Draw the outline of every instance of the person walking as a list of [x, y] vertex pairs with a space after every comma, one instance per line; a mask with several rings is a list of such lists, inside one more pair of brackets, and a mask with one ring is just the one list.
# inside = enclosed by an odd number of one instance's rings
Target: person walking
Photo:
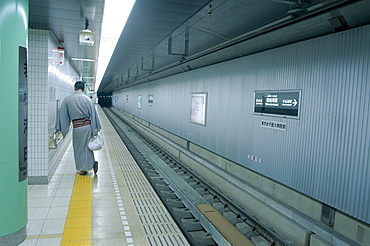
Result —
[[93, 152], [88, 147], [88, 143], [93, 136], [97, 135], [101, 127], [100, 121], [93, 103], [84, 93], [85, 86], [83, 82], [77, 81], [74, 86], [74, 94], [66, 97], [62, 103], [59, 111], [55, 127], [56, 131], [61, 131], [64, 138], [69, 131], [71, 120], [73, 124], [73, 147], [76, 169], [80, 175], [86, 175], [90, 169], [94, 169], [94, 173], [97, 173], [98, 169], [98, 162], [95, 161]]

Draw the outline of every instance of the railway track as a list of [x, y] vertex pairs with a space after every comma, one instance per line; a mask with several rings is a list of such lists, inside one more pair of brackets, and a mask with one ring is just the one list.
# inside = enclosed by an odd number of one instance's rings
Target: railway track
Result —
[[[127, 123], [127, 119], [117, 110], [103, 108], [105, 113], [119, 135], [143, 172], [191, 245], [200, 245], [204, 246], [221, 245], [251, 245], [295, 245], [291, 240], [283, 238], [249, 214], [227, 197], [216, 189], [200, 176], [193, 172], [173, 156], [163, 149], [150, 139], [134, 129]], [[221, 219], [216, 219], [216, 222], [212, 222], [199, 210], [204, 204], [208, 204], [216, 211], [224, 217]], [[238, 233], [224, 236], [226, 235], [221, 232], [217, 222], [224, 219], [228, 221]], [[246, 242], [242, 237], [246, 238]]]

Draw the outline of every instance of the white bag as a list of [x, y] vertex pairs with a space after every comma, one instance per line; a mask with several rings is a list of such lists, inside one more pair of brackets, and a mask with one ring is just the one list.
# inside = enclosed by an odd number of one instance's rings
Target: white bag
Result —
[[104, 145], [104, 141], [102, 137], [98, 134], [96, 136], [92, 137], [88, 144], [88, 148], [93, 151], [96, 151], [102, 149], [103, 145]]

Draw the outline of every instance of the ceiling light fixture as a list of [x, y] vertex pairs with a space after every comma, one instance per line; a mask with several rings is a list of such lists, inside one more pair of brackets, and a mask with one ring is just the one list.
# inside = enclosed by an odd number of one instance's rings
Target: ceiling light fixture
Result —
[[71, 60], [79, 61], [83, 61], [94, 62], [97, 60], [93, 59], [79, 58], [71, 58]]

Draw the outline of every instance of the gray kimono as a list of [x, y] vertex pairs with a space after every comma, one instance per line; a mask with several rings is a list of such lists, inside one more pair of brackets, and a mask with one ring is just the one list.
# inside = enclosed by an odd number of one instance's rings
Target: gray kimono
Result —
[[68, 133], [71, 121], [76, 119], [80, 119], [84, 118], [89, 117], [91, 124], [86, 126], [78, 127], [73, 129], [73, 143], [74, 157], [76, 166], [76, 170], [81, 171], [87, 171], [91, 170], [95, 162], [94, 157], [93, 151], [88, 149], [88, 144], [92, 136], [96, 135], [101, 128], [100, 121], [93, 103], [91, 99], [84, 95], [82, 91], [75, 91], [75, 93], [65, 98], [60, 108], [60, 109], [55, 127], [56, 129], [61, 131], [64, 137]]

